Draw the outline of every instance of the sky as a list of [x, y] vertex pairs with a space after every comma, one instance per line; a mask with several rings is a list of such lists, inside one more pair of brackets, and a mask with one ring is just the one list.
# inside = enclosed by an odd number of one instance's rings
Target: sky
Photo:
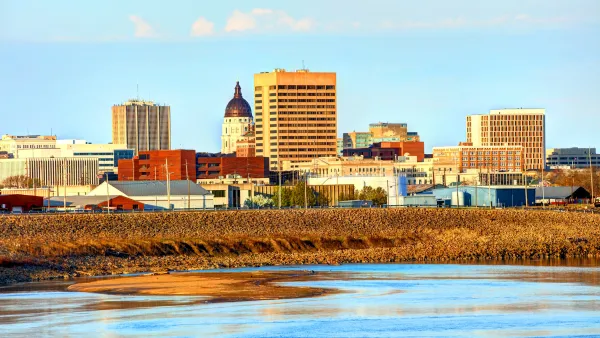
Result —
[[111, 142], [111, 106], [138, 97], [171, 106], [172, 147], [218, 152], [225, 105], [232, 98], [236, 81], [240, 81], [243, 94], [253, 107], [253, 74], [281, 67], [291, 72], [304, 66], [312, 71], [337, 72], [338, 95], [338, 132], [367, 131], [369, 122], [407, 122], [409, 130], [419, 132], [426, 147], [456, 145], [465, 139], [465, 115], [487, 113], [491, 108], [546, 108], [546, 147], [600, 147], [600, 0], [420, 0], [359, 0], [249, 1], [142, 0], [66, 1], [0, 0], [0, 134], [54, 134], [63, 139], [77, 138], [96, 143]]

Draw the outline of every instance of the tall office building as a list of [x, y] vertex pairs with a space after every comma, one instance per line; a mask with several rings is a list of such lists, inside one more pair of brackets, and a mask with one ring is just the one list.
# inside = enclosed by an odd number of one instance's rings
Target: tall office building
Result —
[[170, 106], [162, 106], [149, 101], [143, 101], [131, 100], [119, 105], [112, 106], [112, 144], [125, 144], [127, 149], [134, 149], [137, 155], [140, 151], [155, 150], [169, 150], [171, 142], [171, 131]]
[[531, 169], [540, 170], [545, 166], [545, 109], [524, 109], [511, 109], [491, 110], [489, 114], [483, 115], [473, 115], [467, 116], [467, 143], [471, 143], [475, 147], [504, 146], [523, 146], [523, 169], [527, 170]]
[[222, 141], [221, 154], [230, 154], [236, 152], [237, 148], [237, 141], [252, 128], [253, 118], [251, 108], [248, 102], [243, 97], [239, 83], [237, 81], [233, 98], [229, 102], [225, 109], [224, 122], [222, 125], [222, 134], [221, 139]]
[[272, 71], [254, 75], [255, 89], [255, 100], [256, 156], [268, 157], [270, 167], [275, 170], [282, 168], [281, 161], [301, 162], [312, 158], [336, 156], [337, 142], [337, 118], [336, 73], [312, 72], [304, 69], [293, 72], [287, 72], [283, 69], [276, 69]]

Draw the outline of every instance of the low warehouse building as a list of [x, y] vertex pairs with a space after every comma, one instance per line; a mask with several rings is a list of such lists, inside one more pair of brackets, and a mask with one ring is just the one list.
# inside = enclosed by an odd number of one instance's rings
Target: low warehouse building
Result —
[[144, 204], [124, 196], [67, 196], [66, 198], [62, 196], [56, 196], [45, 200], [44, 205], [49, 209], [55, 209], [64, 210], [66, 205], [66, 210], [88, 210], [95, 211], [107, 210], [144, 211]]
[[547, 205], [565, 205], [571, 203], [589, 203], [590, 201], [591, 195], [585, 188], [577, 186], [568, 186], [566, 187], [536, 187], [536, 204], [540, 205], [543, 203]]
[[17, 213], [28, 212], [32, 210], [39, 209], [43, 208], [43, 197], [37, 196], [22, 195], [16, 194], [10, 195], [0, 195], [0, 211], [5, 212], [13, 212]]
[[214, 206], [214, 197], [210, 192], [191, 181], [181, 180], [175, 181], [112, 181], [104, 182], [88, 194], [88, 196], [123, 196], [139, 202], [144, 205], [145, 210], [165, 210], [174, 209], [178, 210], [191, 209], [212, 209]]
[[[471, 206], [488, 207], [514, 207], [525, 206], [526, 202], [530, 206], [534, 205], [535, 201], [535, 189], [516, 186], [459, 186], [459, 188], [449, 188], [435, 189], [431, 192], [439, 201], [443, 201], [445, 205], [454, 206], [463, 206], [467, 207]], [[527, 198], [525, 193], [527, 190]]]

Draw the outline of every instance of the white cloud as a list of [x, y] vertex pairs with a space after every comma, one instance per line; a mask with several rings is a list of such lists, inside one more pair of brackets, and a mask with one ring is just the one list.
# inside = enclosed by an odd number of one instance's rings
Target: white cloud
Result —
[[134, 24], [135, 28], [134, 36], [141, 38], [149, 38], [158, 37], [154, 29], [150, 24], [140, 17], [135, 15], [130, 15], [129, 20]]
[[235, 10], [232, 15], [228, 18], [225, 29], [226, 32], [244, 31], [251, 30], [256, 28], [256, 21], [253, 15], [244, 13], [238, 10]]
[[289, 15], [285, 11], [261, 8], [256, 8], [247, 13], [235, 10], [228, 19], [225, 29], [226, 32], [234, 32], [251, 31], [258, 32], [275, 31], [288, 30], [300, 32], [310, 31], [315, 27], [315, 23], [313, 19], [309, 18], [305, 18], [297, 19]]
[[208, 20], [203, 17], [199, 17], [192, 25], [190, 35], [193, 37], [208, 36], [213, 34], [214, 32], [214, 23]]

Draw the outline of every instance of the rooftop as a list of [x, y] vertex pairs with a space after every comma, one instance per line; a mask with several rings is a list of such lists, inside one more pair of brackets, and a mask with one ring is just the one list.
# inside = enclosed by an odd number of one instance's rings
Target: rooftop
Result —
[[[109, 185], [120, 191], [123, 195], [132, 197], [133, 196], [162, 196], [167, 195], [167, 181], [109, 181]], [[188, 180], [175, 180], [170, 182], [170, 195], [188, 195]], [[210, 195], [210, 193], [195, 183], [190, 181], [189, 188], [190, 188], [189, 195]], [[107, 189], [103, 184], [94, 190], [99, 189], [98, 192], [103, 192]]]

